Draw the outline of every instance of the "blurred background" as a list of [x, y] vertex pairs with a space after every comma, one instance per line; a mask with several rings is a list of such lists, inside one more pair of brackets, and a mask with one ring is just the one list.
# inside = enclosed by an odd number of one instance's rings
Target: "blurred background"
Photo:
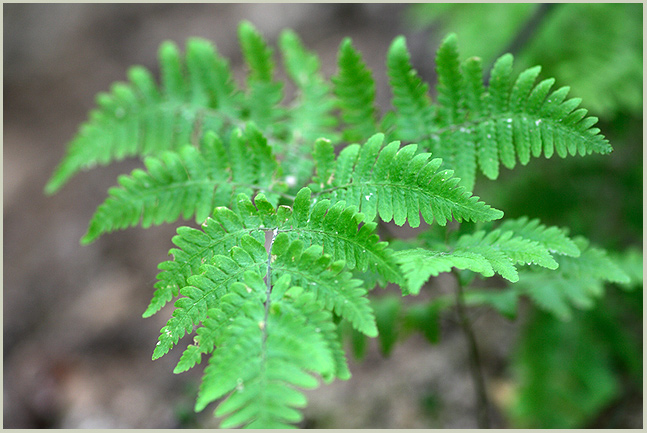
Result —
[[[141, 317], [152, 295], [158, 263], [166, 259], [176, 227], [187, 222], [144, 229], [135, 228], [106, 235], [88, 247], [78, 245], [92, 215], [118, 176], [142, 165], [132, 159], [77, 175], [55, 196], [46, 198], [42, 189], [76, 131], [94, 105], [94, 96], [124, 78], [127, 67], [139, 63], [157, 74], [157, 47], [168, 38], [183, 46], [188, 37], [199, 36], [213, 41], [242, 80], [244, 69], [236, 35], [239, 20], [249, 19], [273, 46], [282, 28], [295, 29], [309, 49], [319, 53], [325, 77], [335, 74], [337, 49], [343, 37], [349, 36], [375, 75], [378, 105], [388, 107], [390, 95], [384, 71], [385, 54], [394, 36], [405, 34], [414, 65], [425, 80], [434, 83], [434, 51], [447, 32], [457, 32], [462, 57], [480, 55], [487, 66], [505, 52], [514, 52], [517, 72], [539, 63], [543, 66], [541, 78], [556, 77], [558, 86], [566, 84], [600, 122], [599, 126], [616, 150], [611, 156], [532, 161], [528, 166], [504, 172], [496, 183], [479, 178], [476, 191], [484, 201], [512, 216], [540, 217], [545, 224], [571, 227], [571, 233], [585, 236], [620, 257], [641, 255], [643, 218], [642, 199], [642, 4], [469, 5], [465, 4], [3, 4], [4, 74], [3, 195], [4, 199], [3, 388], [4, 428], [169, 428], [218, 426], [210, 408], [197, 415], [192, 410], [204, 363], [185, 374], [172, 375], [180, 350], [153, 362], [150, 356], [160, 330], [172, 312], [168, 306], [149, 320]], [[527, 308], [514, 321], [482, 308], [473, 318], [493, 406], [493, 427], [642, 428], [642, 258], [631, 287], [611, 287], [595, 309], [580, 312], [567, 324]], [[476, 428], [475, 405], [464, 340], [453, 318], [443, 319], [441, 340], [433, 346], [417, 334], [400, 340], [386, 357], [372, 341], [362, 362], [350, 359], [353, 378], [309, 392], [303, 428]], [[572, 371], [577, 384], [556, 383], [552, 368]], [[555, 392], [571, 403], [554, 408]]]

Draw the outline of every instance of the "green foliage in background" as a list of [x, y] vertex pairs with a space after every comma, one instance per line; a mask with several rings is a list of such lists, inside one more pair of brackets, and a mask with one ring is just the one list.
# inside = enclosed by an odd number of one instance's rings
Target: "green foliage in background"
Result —
[[526, 68], [539, 63], [549, 76], [554, 76], [559, 83], [568, 83], [574, 93], [585, 100], [590, 110], [602, 118], [612, 118], [615, 113], [642, 110], [642, 29], [643, 5], [639, 3], [580, 3], [543, 5], [537, 4], [419, 4], [411, 7], [408, 12], [408, 20], [417, 28], [433, 27], [442, 33], [452, 31], [461, 35], [463, 51], [467, 56], [480, 56], [486, 64], [490, 64], [500, 55], [510, 49], [514, 39], [533, 18], [534, 14], [545, 14], [532, 34], [515, 55], [519, 68]]
[[[543, 70], [570, 86], [573, 92], [584, 99], [591, 111], [602, 118], [601, 127], [614, 144], [613, 162], [595, 158], [584, 160], [567, 160], [559, 166], [542, 161], [529, 165], [523, 173], [505, 173], [498, 184], [479, 184], [478, 192], [511, 216], [534, 215], [544, 221], [568, 227], [607, 248], [623, 251], [628, 245], [633, 246], [624, 253], [614, 254], [614, 260], [631, 278], [632, 286], [604, 293], [603, 286], [585, 279], [554, 280], [553, 276], [528, 275], [531, 279], [516, 286], [520, 288], [541, 285], [556, 295], [568, 292], [575, 294], [578, 286], [599, 300], [589, 314], [574, 314], [560, 308], [553, 311], [569, 321], [561, 322], [549, 315], [540, 315], [526, 324], [527, 331], [520, 336], [518, 351], [526, 354], [513, 358], [513, 376], [520, 392], [518, 400], [507, 410], [513, 425], [534, 428], [588, 426], [602, 410], [642, 390], [642, 376], [634, 373], [642, 370], [642, 337], [636, 334], [642, 325], [642, 284], [642, 254], [635, 247], [641, 246], [643, 225], [642, 174], [643, 131], [642, 126], [642, 4], [562, 4], [540, 5], [525, 4], [505, 5], [426, 4], [410, 6], [408, 20], [419, 29], [450, 29], [468, 37], [462, 44], [465, 53], [481, 56], [487, 64], [506, 49], [513, 49], [520, 68], [541, 63]], [[619, 365], [608, 361], [610, 355], [607, 349], [591, 350], [582, 356], [569, 356], [562, 351], [567, 345], [533, 337], [544, 334], [544, 326], [546, 334], [568, 335], [592, 345], [611, 346], [616, 358], [620, 352], [625, 362]], [[610, 304], [618, 311], [605, 324], [619, 318], [624, 326], [590, 326], [589, 317], [609, 317]], [[564, 370], [577, 375], [592, 386], [586, 390], [564, 385]], [[586, 378], [586, 369], [580, 361], [584, 357], [601, 378], [597, 388], [594, 378]], [[533, 361], [540, 350], [552, 361], [549, 365]], [[573, 189], [562, 189], [565, 178]], [[536, 341], [545, 341], [545, 346], [535, 346]], [[626, 377], [627, 368], [633, 373]], [[583, 298], [580, 303], [591, 303]]]
[[[321, 75], [318, 57], [306, 49], [294, 31], [283, 31], [277, 47], [288, 78], [297, 89], [293, 100], [285, 100], [285, 83], [276, 80], [275, 51], [249, 22], [240, 23], [238, 35], [248, 73], [243, 87], [236, 84], [229, 64], [209, 41], [189, 39], [183, 52], [170, 41], [159, 47], [160, 83], [142, 66], [128, 70], [129, 83], [118, 83], [97, 98], [98, 107], [90, 113], [45, 189], [53, 194], [80, 171], [127, 157], [141, 157], [145, 167], [121, 176], [91, 220], [83, 244], [115, 230], [192, 219], [196, 225], [178, 228], [170, 260], [161, 263], [153, 298], [143, 316], [149, 317], [174, 300], [174, 312], [162, 329], [152, 358], [162, 357], [179, 344], [185, 349], [174, 372], [181, 373], [208, 359], [194, 409], [200, 411], [216, 401], [215, 416], [222, 419], [221, 427], [292, 427], [303, 419], [298, 409], [308, 404], [301, 389], [316, 388], [320, 382], [350, 379], [342, 335], [351, 335], [354, 354], [362, 355], [366, 338], [379, 337], [382, 350], [387, 355], [405, 332], [420, 331], [433, 343], [441, 337], [436, 321], [457, 303], [455, 297], [437, 296], [432, 300], [404, 305], [400, 298], [388, 297], [376, 301], [368, 294], [378, 285], [413, 297], [429, 287], [428, 281], [442, 273], [452, 273], [461, 289], [457, 298], [468, 306], [488, 306], [513, 319], [524, 299], [562, 320], [597, 305], [609, 283], [636, 287], [635, 256], [615, 256], [566, 228], [523, 215], [509, 218], [473, 193], [477, 182], [498, 180], [502, 173], [534, 160], [610, 154], [612, 148], [578, 98], [568, 98], [568, 87], [553, 88], [556, 79], [540, 77], [539, 66], [515, 72], [512, 55], [501, 55], [490, 68], [477, 58], [462, 58], [455, 34], [445, 37], [437, 52], [437, 102], [429, 94], [430, 87], [414, 69], [404, 36], [396, 38], [386, 52], [386, 70], [392, 95], [390, 110], [377, 110], [373, 75], [349, 39], [341, 41], [336, 74], [328, 80]], [[378, 227], [390, 222], [419, 229], [419, 236], [409, 240], [380, 238]], [[498, 289], [483, 289], [478, 282], [487, 277], [501, 283]], [[615, 393], [611, 385], [608, 392], [591, 404], [595, 408]], [[182, 338], [194, 333], [192, 345]], [[560, 188], [571, 188], [565, 178]]]

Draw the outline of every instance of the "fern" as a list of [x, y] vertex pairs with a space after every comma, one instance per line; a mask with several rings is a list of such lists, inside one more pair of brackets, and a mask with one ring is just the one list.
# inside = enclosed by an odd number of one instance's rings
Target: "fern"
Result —
[[294, 240], [298, 237], [308, 245], [318, 244], [336, 261], [343, 260], [348, 268], [362, 271], [375, 270], [384, 281], [400, 282], [401, 275], [391, 250], [374, 234], [376, 223], [366, 223], [359, 227], [363, 217], [351, 207], [345, 207], [342, 202], [330, 207], [330, 201], [323, 200], [311, 207], [310, 191], [305, 187], [296, 197], [293, 209], [283, 206], [275, 210], [263, 195], [257, 195], [254, 204], [244, 195], [239, 196], [235, 209], [217, 208], [212, 218], [207, 218], [201, 230], [184, 227], [178, 228], [178, 235], [172, 241], [182, 249], [171, 249], [176, 260], [163, 263], [160, 267], [163, 271], [158, 276], [157, 291], [144, 316], [149, 316], [160, 309], [182, 288], [201, 265], [216, 255], [226, 253], [244, 236], [253, 236], [258, 242], [262, 242], [262, 230], [279, 230]]
[[642, 82], [642, 10], [640, 5], [634, 4], [599, 3], [545, 4], [464, 4], [458, 3], [438, 4], [417, 4], [408, 11], [409, 19], [419, 27], [433, 27], [443, 33], [450, 31], [459, 33], [467, 56], [479, 55], [485, 64], [489, 64], [508, 47], [515, 36], [538, 15], [542, 16], [541, 24], [520, 50], [517, 56], [519, 68], [541, 63], [546, 72], [560, 81], [569, 83], [575, 93], [586, 101], [588, 108], [602, 118], [610, 119], [615, 115], [629, 111], [640, 111], [642, 104], [641, 88]]
[[430, 154], [426, 153], [416, 154], [417, 144], [400, 147], [400, 142], [391, 142], [381, 150], [384, 134], [376, 134], [363, 145], [350, 145], [341, 152], [332, 169], [329, 156], [333, 151], [332, 147], [327, 141], [318, 141], [316, 156], [323, 155], [321, 167], [317, 167], [319, 181], [328, 178], [328, 180], [315, 186], [323, 197], [330, 197], [333, 202], [341, 200], [358, 207], [371, 221], [378, 214], [383, 221], [388, 222], [392, 220], [398, 225], [403, 225], [406, 220], [412, 228], [420, 226], [420, 213], [426, 222], [430, 224], [434, 221], [443, 226], [452, 218], [457, 220], [488, 221], [502, 217], [502, 213], [481, 202], [462, 187], [457, 186], [459, 179], [452, 177], [452, 171], [437, 171], [442, 161], [438, 159], [430, 160]]
[[335, 331], [329, 313], [316, 309], [317, 305], [305, 295], [297, 300], [292, 300], [288, 297], [274, 299], [269, 310], [257, 296], [265, 293], [262, 280], [256, 280], [256, 284], [236, 286], [231, 293], [238, 295], [239, 299], [233, 299], [227, 302], [245, 302], [244, 313], [237, 316], [223, 334], [220, 345], [213, 354], [205, 373], [196, 404], [196, 410], [202, 410], [208, 403], [228, 394], [228, 398], [218, 406], [216, 416], [226, 416], [222, 424], [223, 428], [243, 425], [247, 427], [280, 428], [290, 427], [287, 423], [300, 421], [301, 415], [291, 407], [305, 405], [305, 397], [292, 386], [307, 388], [316, 386], [317, 382], [311, 373], [318, 373], [327, 378], [334, 377], [336, 372], [335, 351], [339, 349], [337, 340], [325, 337]]
[[[284, 63], [286, 71], [298, 88], [298, 95], [294, 105], [289, 108], [293, 113], [291, 120], [290, 128], [297, 141], [314, 142], [318, 137], [325, 136], [332, 138], [336, 136], [330, 130], [337, 126], [337, 119], [330, 113], [335, 107], [335, 101], [331, 94], [332, 85], [325, 80], [320, 71], [320, 63], [317, 55], [306, 50], [298, 36], [293, 31], [286, 31], [281, 34], [279, 42], [284, 58]], [[294, 150], [300, 150], [300, 147]]]
[[208, 130], [220, 131], [228, 116], [238, 116], [238, 101], [227, 62], [219, 56], [209, 42], [198, 39], [192, 39], [187, 42], [186, 62], [182, 62], [181, 56], [175, 44], [168, 42], [161, 45], [159, 52], [162, 85], [158, 88], [151, 74], [142, 67], [134, 67], [129, 70], [130, 83], [116, 83], [110, 93], [101, 93], [97, 98], [98, 108], [90, 113], [90, 118], [81, 128], [69, 147], [69, 151], [53, 175], [46, 187], [48, 193], [56, 192], [73, 174], [98, 164], [106, 164], [129, 156], [142, 155], [153, 155], [191, 143], [201, 136], [201, 131]]
[[[274, 71], [273, 50], [267, 44], [259, 32], [248, 21], [244, 21], [240, 24], [238, 33], [242, 51], [248, 67], [247, 85], [248, 91], [245, 106], [245, 110], [249, 113], [249, 117], [262, 128], [275, 125], [282, 125], [278, 122], [283, 116], [283, 111], [278, 105], [283, 96], [281, 83], [274, 80]], [[274, 132], [280, 134], [280, 130]]]
[[352, 279], [352, 274], [343, 271], [345, 262], [341, 261], [333, 262], [330, 255], [322, 255], [323, 247], [314, 244], [303, 252], [303, 243], [299, 238], [290, 244], [288, 233], [280, 233], [275, 239], [272, 252], [278, 257], [272, 266], [279, 274], [285, 273], [291, 276], [293, 284], [311, 289], [317, 298], [321, 299], [327, 309], [346, 319], [359, 331], [369, 336], [376, 336], [377, 334], [372, 311], [369, 307], [365, 289], [361, 288], [362, 280]]
[[[242, 218], [255, 226], [261, 225], [259, 220], [271, 225], [274, 235], [269, 257], [259, 239], [245, 232], [227, 254], [210, 253], [207, 248], [189, 258], [198, 263], [198, 271], [186, 279], [187, 286], [178, 291], [182, 297], [176, 301], [173, 316], [162, 330], [153, 357], [163, 356], [187, 333], [197, 326], [196, 344], [188, 346], [175, 370], [181, 372], [200, 362], [201, 355], [214, 350], [196, 406], [197, 411], [230, 391], [235, 392], [217, 413], [221, 415], [240, 408], [239, 418], [229, 418], [222, 426], [255, 420], [268, 427], [279, 421], [296, 421], [295, 414], [284, 408], [277, 409], [277, 413], [264, 413], [278, 403], [269, 383], [282, 382], [303, 386], [301, 382], [294, 383], [292, 367], [318, 373], [324, 378], [338, 377], [347, 378], [349, 374], [332, 319], [332, 312], [347, 320], [359, 331], [371, 336], [377, 335], [374, 317], [359, 281], [351, 278], [343, 260], [333, 260], [318, 244], [305, 249], [301, 239], [289, 240], [291, 232], [302, 223], [300, 212], [309, 210], [308, 190], [296, 197], [293, 214], [286, 208], [273, 214], [267, 213], [269, 203], [261, 196], [256, 197], [256, 208], [243, 194], [238, 198], [239, 208], [250, 212], [243, 217], [242, 211], [220, 210], [220, 215], [241, 217], [236, 225], [230, 225], [233, 232], [244, 233]], [[262, 394], [249, 401], [246, 396], [237, 397], [242, 386], [252, 386], [251, 395]], [[266, 376], [268, 369], [276, 368], [274, 362], [281, 366], [278, 377]], [[198, 239], [195, 229], [187, 229], [185, 238]], [[226, 376], [222, 376], [221, 369], [233, 362], [237, 369], [229, 369]], [[266, 269], [270, 272], [266, 276], [277, 283], [265, 285], [262, 279]], [[305, 287], [308, 292], [291, 300], [290, 295], [305, 290], [298, 287]], [[212, 251], [224, 252], [221, 243], [213, 246]], [[354, 222], [358, 245], [363, 243]], [[280, 393], [286, 394], [284, 385], [277, 385]], [[297, 356], [294, 345], [304, 350]], [[217, 223], [208, 219], [205, 228]], [[152, 304], [147, 314], [160, 306]], [[340, 240], [334, 240], [332, 245], [345, 244]], [[192, 266], [187, 260], [186, 270]], [[326, 231], [326, 225], [318, 229]], [[191, 249], [195, 244], [187, 243]]]
[[334, 86], [334, 92], [338, 99], [343, 121], [346, 126], [343, 133], [345, 141], [358, 141], [365, 140], [376, 131], [377, 119], [378, 114], [375, 105], [375, 84], [370, 71], [368, 70], [359, 53], [353, 47], [350, 39], [346, 38], [342, 42], [339, 49], [338, 62], [339, 72], [331, 79]]
[[226, 146], [214, 133], [206, 133], [200, 150], [188, 145], [183, 147], [177, 152], [167, 152], [159, 158], [150, 157], [145, 160], [147, 170], [135, 169], [130, 176], [122, 176], [119, 180], [121, 187], [109, 189], [109, 198], [98, 209], [92, 219], [87, 233], [81, 241], [88, 244], [103, 233], [140, 224], [144, 227], [165, 222], [175, 221], [181, 215], [186, 219], [195, 216], [196, 221], [203, 222], [215, 206], [227, 206], [231, 201], [232, 193], [241, 192], [250, 194], [255, 191], [263, 192], [274, 204], [285, 187], [279, 180], [280, 171], [271, 148], [253, 124], [249, 124], [245, 132], [235, 128]]
[[546, 227], [537, 220], [529, 221], [526, 216], [515, 220], [506, 220], [499, 228], [488, 232], [481, 230], [471, 234], [463, 234], [454, 241], [448, 242], [449, 249], [445, 251], [433, 250], [434, 244], [427, 239], [422, 238], [426, 248], [406, 249], [396, 253], [408, 283], [408, 290], [415, 295], [430, 276], [436, 276], [443, 272], [448, 272], [453, 268], [469, 270], [490, 278], [496, 273], [512, 282], [520, 281], [516, 265], [535, 265], [552, 270], [557, 269], [558, 263], [553, 255], [566, 255], [579, 258], [580, 250], [576, 243], [567, 236], [565, 230], [554, 227]]
[[622, 269], [611, 259], [607, 255], [605, 251], [599, 248], [591, 247], [586, 239], [580, 237], [574, 240], [582, 253], [576, 260], [567, 256], [558, 258], [559, 266], [557, 273], [547, 274], [543, 272], [524, 272], [515, 288], [519, 293], [528, 295], [540, 308], [549, 312], [562, 319], [570, 319], [572, 312], [572, 307], [583, 309], [593, 307], [595, 300], [604, 294], [604, 282], [623, 283], [629, 283], [630, 279]]
[[387, 55], [387, 72], [389, 76], [389, 83], [393, 93], [392, 104], [397, 115], [394, 135], [404, 140], [416, 141], [423, 138], [420, 143], [423, 147], [431, 148], [430, 137], [437, 129], [433, 121], [434, 112], [428, 92], [429, 86], [419, 78], [410, 63], [410, 57], [406, 49], [406, 43], [404, 37], [398, 37], [393, 41]]
[[[517, 159], [525, 166], [531, 157], [539, 157], [542, 153], [549, 159], [555, 152], [562, 158], [570, 154], [610, 153], [611, 148], [606, 140], [598, 134], [600, 130], [591, 127], [598, 121], [593, 117], [586, 117], [586, 109], [577, 109], [580, 99], [565, 99], [569, 88], [564, 87], [550, 93], [554, 79], [545, 80], [532, 87], [540, 68], [527, 69], [515, 79], [512, 75], [512, 55], [505, 55], [498, 59], [492, 69], [488, 87], [484, 87], [481, 63], [478, 58], [471, 58], [460, 64], [455, 35], [448, 35], [438, 50], [437, 63], [439, 106], [429, 127], [429, 103], [425, 101], [426, 88], [420, 86], [421, 81], [411, 66], [403, 39], [395, 41], [389, 53], [387, 64], [390, 76], [408, 77], [398, 81], [392, 80], [395, 107], [407, 107], [407, 103], [400, 100], [402, 93], [418, 92], [418, 96], [405, 99], [415, 114], [415, 123], [395, 132], [396, 137], [400, 133], [409, 140], [417, 142], [431, 142], [429, 150], [445, 160], [446, 167], [454, 170], [463, 181], [462, 185], [471, 190], [474, 184], [477, 164], [481, 172], [491, 179], [498, 177], [500, 163], [511, 169], [515, 167]], [[411, 135], [417, 129], [417, 136]]]
[[[317, 387], [320, 382], [351, 377], [340, 335], [351, 334], [357, 354], [365, 349], [365, 337], [379, 337], [382, 352], [387, 355], [402, 336], [419, 330], [432, 342], [439, 340], [439, 316], [456, 303], [454, 296], [437, 296], [427, 303], [406, 305], [393, 296], [371, 301], [368, 293], [376, 286], [399, 286], [403, 295], [417, 295], [432, 276], [454, 271], [458, 281], [461, 306], [489, 305], [510, 319], [516, 315], [519, 296], [529, 296], [539, 307], [566, 319], [573, 308], [588, 308], [607, 282], [626, 283], [628, 277], [603, 250], [590, 247], [581, 237], [571, 239], [565, 229], [549, 227], [526, 217], [499, 222], [504, 215], [471, 193], [479, 170], [492, 180], [498, 176], [500, 164], [512, 169], [518, 161], [526, 165], [531, 157], [610, 152], [610, 147], [576, 99], [566, 100], [567, 88], [550, 91], [554, 79], [534, 84], [541, 69], [531, 68], [513, 77], [511, 56], [503, 56], [495, 63], [486, 86], [480, 61], [473, 57], [461, 63], [455, 36], [447, 37], [437, 52], [437, 104], [429, 96], [429, 87], [413, 69], [403, 36], [395, 39], [387, 52], [387, 73], [392, 94], [392, 110], [381, 117], [375, 102], [375, 80], [348, 38], [340, 43], [337, 72], [329, 81], [321, 74], [318, 56], [307, 50], [294, 32], [283, 31], [278, 45], [286, 75], [294, 83], [295, 97], [287, 102], [283, 82], [277, 79], [274, 50], [250, 22], [241, 22], [238, 35], [247, 69], [245, 89], [238, 89], [226, 60], [206, 40], [190, 39], [184, 57], [171, 42], [160, 47], [160, 86], [144, 68], [130, 69], [130, 84], [118, 84], [98, 98], [99, 107], [92, 112], [45, 189], [53, 193], [79, 170], [130, 156], [142, 157], [145, 166], [119, 178], [91, 220], [82, 242], [88, 244], [103, 234], [128, 227], [194, 219], [200, 228], [178, 227], [168, 261], [161, 263], [153, 297], [143, 316], [149, 317], [173, 300], [174, 312], [161, 330], [152, 359], [164, 356], [188, 334], [196, 335], [184, 349], [174, 372], [184, 372], [209, 357], [195, 407], [198, 411], [219, 400], [215, 415], [222, 418], [222, 427], [289, 427], [303, 418], [298, 410], [307, 403], [301, 389]], [[428, 224], [414, 240], [385, 242], [376, 231], [382, 222], [419, 228], [423, 221]], [[496, 290], [468, 287], [475, 275], [488, 278], [497, 274], [513, 285]], [[620, 263], [635, 274], [634, 257]]]

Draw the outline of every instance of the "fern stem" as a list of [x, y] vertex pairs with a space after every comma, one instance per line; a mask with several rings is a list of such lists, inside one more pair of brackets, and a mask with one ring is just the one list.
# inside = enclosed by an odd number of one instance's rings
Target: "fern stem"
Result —
[[468, 346], [470, 370], [475, 389], [477, 410], [477, 422], [478, 428], [490, 428], [489, 405], [482, 368], [481, 361], [475, 336], [467, 313], [463, 295], [463, 286], [454, 269], [457, 284], [456, 297], [456, 304], [459, 323], [464, 334], [467, 340]]
[[510, 53], [516, 56], [535, 34], [540, 27], [542, 22], [557, 5], [552, 3], [544, 3], [539, 5], [521, 30], [509, 44], [506, 48], [502, 50], [501, 54]]
[[265, 355], [265, 344], [267, 335], [267, 326], [269, 314], [270, 304], [270, 298], [272, 285], [271, 278], [271, 271], [272, 247], [278, 233], [278, 228], [274, 228], [272, 231], [272, 236], [268, 250], [267, 272], [266, 277], [266, 291], [265, 308], [263, 324], [263, 349], [262, 351], [264, 357]]

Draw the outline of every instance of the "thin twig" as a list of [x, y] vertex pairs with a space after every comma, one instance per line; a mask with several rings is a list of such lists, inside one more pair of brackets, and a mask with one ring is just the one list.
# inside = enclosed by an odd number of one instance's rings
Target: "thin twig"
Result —
[[526, 44], [534, 35], [540, 26], [542, 22], [549, 14], [549, 13], [559, 5], [554, 3], [544, 3], [538, 5], [532, 16], [527, 21], [520, 31], [516, 35], [506, 48], [502, 50], [501, 55], [509, 53], [515, 56], [524, 48]]
[[477, 424], [479, 428], [490, 428], [489, 407], [489, 403], [482, 371], [482, 366], [474, 333], [469, 319], [466, 310], [463, 297], [463, 288], [456, 272], [457, 281], [456, 300], [457, 312], [459, 319], [459, 323], [468, 343], [468, 354], [471, 374], [475, 389], [477, 409]]

